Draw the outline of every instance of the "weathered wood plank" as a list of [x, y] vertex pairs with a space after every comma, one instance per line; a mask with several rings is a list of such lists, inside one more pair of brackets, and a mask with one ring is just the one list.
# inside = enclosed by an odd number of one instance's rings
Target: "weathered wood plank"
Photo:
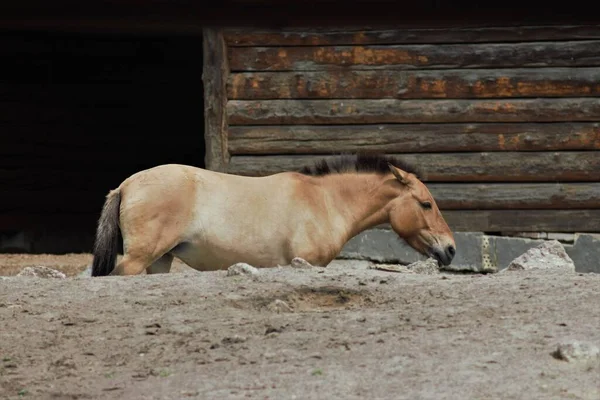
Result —
[[228, 100], [284, 99], [374, 99], [391, 98], [408, 99], [459, 98], [527, 97], [567, 97], [596, 96], [600, 95], [600, 68], [552, 68], [488, 70], [484, 69], [478, 70], [402, 71], [385, 70], [377, 71], [350, 71], [260, 72], [232, 73], [228, 81]]
[[360, 100], [232, 100], [227, 102], [228, 125], [345, 124], [422, 123], [493, 122], [529, 122], [598, 121], [600, 117], [600, 98], [538, 98], [532, 99], [474, 100], [402, 100], [394, 99]]
[[592, 39], [600, 39], [600, 25], [556, 25], [554, 26], [512, 26], [447, 28], [443, 29], [435, 28], [372, 29], [364, 28], [346, 29], [317, 29], [311, 28], [288, 30], [229, 29], [225, 31], [225, 40], [229, 46], [316, 46], [349, 45], [392, 44], [428, 44], [511, 42]]
[[336, 152], [381, 151], [398, 153], [425, 152], [494, 151], [537, 151], [560, 150], [600, 150], [600, 123], [563, 123], [521, 124], [517, 123], [497, 124], [408, 124], [386, 125], [324, 125], [248, 126], [230, 126], [228, 144], [230, 154], [331, 154]]
[[453, 231], [458, 232], [462, 231], [505, 232], [532, 231], [537, 232], [600, 232], [600, 210], [459, 210], [449, 210], [442, 213], [444, 217]]
[[[600, 151], [583, 151], [581, 152], [506, 152], [484, 153], [437, 153], [403, 154], [398, 156], [419, 168], [424, 181], [435, 182], [513, 182], [600, 181]], [[336, 156], [295, 155], [284, 156], [276, 155], [272, 156], [232, 156], [228, 172], [242, 175], [259, 176], [280, 172], [297, 170], [322, 158], [330, 158]]]
[[[204, 107], [205, 127], [204, 138], [206, 147], [205, 164], [207, 168], [216, 171], [223, 171], [228, 161], [227, 146], [227, 118], [225, 114], [225, 106], [227, 102], [227, 77], [229, 68], [227, 64], [227, 51], [222, 32], [214, 28], [205, 28], [203, 32], [203, 68], [202, 77], [204, 88]], [[202, 141], [200, 132], [198, 136]]]
[[410, 45], [337, 46], [325, 47], [321, 46], [307, 47], [230, 47], [228, 53], [230, 67], [232, 72], [245, 71], [301, 71], [341, 69], [434, 69], [471, 68], [552, 67], [600, 66], [600, 40], [587, 40], [580, 41], [508, 43], [468, 44]]
[[600, 209], [600, 183], [593, 183], [570, 183], [566, 184], [556, 183], [494, 183], [490, 184], [470, 183], [431, 183], [427, 185], [441, 210], [465, 210], [472, 209], [476, 210], [503, 209]]

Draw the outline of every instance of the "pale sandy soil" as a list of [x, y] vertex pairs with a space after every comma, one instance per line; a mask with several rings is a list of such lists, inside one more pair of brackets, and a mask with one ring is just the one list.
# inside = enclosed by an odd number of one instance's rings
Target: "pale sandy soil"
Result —
[[[261, 271], [255, 279], [245, 276], [228, 277], [225, 272], [196, 272], [178, 263], [170, 275], [96, 278], [77, 276], [91, 261], [90, 254], [61, 256], [0, 255], [0, 311], [0, 397], [8, 399], [320, 399], [600, 399], [600, 361], [565, 362], [550, 355], [560, 341], [576, 339], [600, 345], [600, 275], [565, 274], [531, 271], [489, 275], [411, 274], [371, 270], [368, 262], [336, 261], [325, 269], [298, 270], [288, 267]], [[14, 277], [24, 266], [44, 265], [66, 272], [68, 279], [50, 279]], [[291, 309], [274, 306], [275, 300], [284, 301]]]

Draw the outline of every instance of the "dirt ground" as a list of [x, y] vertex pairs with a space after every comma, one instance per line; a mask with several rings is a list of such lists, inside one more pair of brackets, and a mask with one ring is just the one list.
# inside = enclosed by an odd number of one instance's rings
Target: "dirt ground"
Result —
[[[91, 261], [90, 254], [58, 256], [0, 255], [0, 336], [0, 397], [8, 399], [431, 399], [600, 399], [600, 359], [566, 362], [550, 355], [561, 341], [579, 340], [600, 346], [600, 274], [517, 271], [489, 275], [425, 274], [391, 272], [371, 269], [366, 261], [336, 261], [326, 268], [298, 269], [287, 267], [263, 270], [256, 276], [227, 276], [226, 271], [198, 272], [177, 263], [172, 274], [93, 278], [79, 275]], [[25, 266], [44, 265], [66, 272], [67, 279], [13, 277]]]

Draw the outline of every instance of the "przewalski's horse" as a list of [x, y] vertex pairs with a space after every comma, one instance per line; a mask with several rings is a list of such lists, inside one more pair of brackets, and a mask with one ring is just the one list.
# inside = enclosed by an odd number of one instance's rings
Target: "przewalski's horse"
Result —
[[[377, 155], [344, 155], [337, 158], [323, 160], [312, 166], [306, 166], [298, 172], [284, 172], [261, 177], [251, 177], [228, 174], [177, 164], [162, 165], [133, 174], [107, 195], [97, 227], [92, 276], [127, 275], [169, 272], [174, 255], [194, 269], [206, 271], [224, 269], [239, 261], [258, 267], [271, 267], [290, 264], [293, 257], [299, 257], [316, 266], [325, 266], [337, 256], [347, 241], [364, 230], [385, 223], [390, 223], [393, 230], [417, 251], [445, 265], [450, 264], [456, 251], [453, 235], [426, 186], [419, 180], [414, 169], [399, 160]], [[120, 232], [123, 239], [124, 258], [115, 267]]]

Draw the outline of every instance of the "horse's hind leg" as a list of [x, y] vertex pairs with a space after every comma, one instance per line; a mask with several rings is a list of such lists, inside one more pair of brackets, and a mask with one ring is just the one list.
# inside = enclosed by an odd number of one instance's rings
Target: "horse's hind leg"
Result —
[[121, 261], [117, 265], [109, 275], [136, 275], [140, 274], [156, 260], [147, 257], [141, 256], [133, 256], [130, 254], [125, 254]]
[[156, 233], [151, 235], [147, 235], [143, 238], [137, 237], [135, 241], [130, 235], [125, 242], [127, 245], [125, 249], [125, 253], [122, 259], [109, 275], [135, 275], [140, 274], [146, 270], [150, 273], [169, 272], [173, 257], [169, 253], [176, 243], [178, 238], [173, 235], [168, 235], [164, 229], [163, 231], [152, 231]]
[[170, 272], [172, 262], [174, 257], [170, 254], [165, 254], [149, 266], [146, 270], [147, 274], [151, 274], [166, 273]]
[[[151, 273], [168, 270], [173, 257], [168, 256], [173, 248], [181, 241], [181, 236], [189, 219], [190, 205], [179, 202], [180, 197], [186, 197], [183, 193], [168, 197], [164, 188], [155, 193], [151, 189], [156, 186], [148, 183], [144, 186], [134, 187], [138, 189], [140, 193], [135, 193], [128, 198], [124, 197], [121, 206], [120, 225], [123, 238], [124, 255], [122, 261], [112, 270], [111, 275], [134, 275], [140, 274], [147, 270]], [[130, 188], [131, 193], [134, 188]]]

